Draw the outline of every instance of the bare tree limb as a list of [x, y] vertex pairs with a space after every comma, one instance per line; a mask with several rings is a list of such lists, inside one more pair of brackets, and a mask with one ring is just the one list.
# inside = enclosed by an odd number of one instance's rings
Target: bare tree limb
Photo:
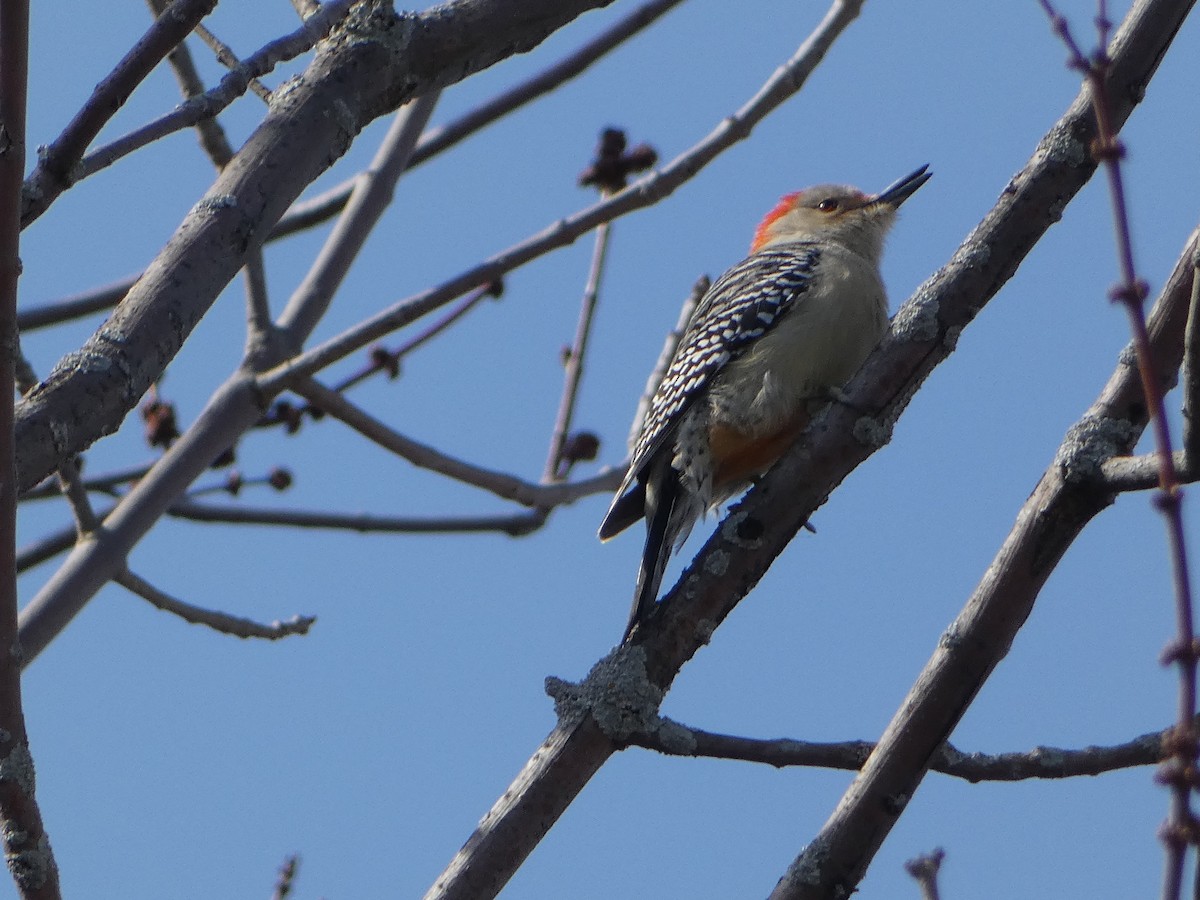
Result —
[[525, 481], [514, 476], [467, 463], [398, 433], [339, 394], [309, 378], [296, 385], [295, 390], [314, 406], [343, 422], [364, 436], [415, 465], [488, 491], [500, 497], [531, 507], [546, 509], [572, 502], [585, 496], [612, 490], [620, 483], [623, 471], [614, 470], [585, 481], [573, 483], [541, 484]]
[[[1133, 767], [1155, 765], [1168, 755], [1166, 744], [1172, 732], [1168, 729], [1144, 734], [1122, 744], [1071, 749], [1040, 746], [1030, 751], [997, 754], [965, 753], [946, 743], [937, 749], [930, 761], [928, 770], [973, 783], [984, 782], [1011, 782], [1034, 779], [1059, 779], [1096, 775]], [[653, 729], [632, 734], [628, 744], [673, 756], [735, 760], [767, 764], [779, 768], [799, 766], [859, 771], [877, 745], [868, 741], [812, 742], [789, 739], [756, 739], [710, 732], [685, 726], [670, 719], [661, 718]]]
[[[196, 35], [211, 49], [219, 62], [228, 69], [235, 71], [241, 67], [242, 63], [230, 48], [205, 26], [199, 25], [195, 30]], [[269, 102], [271, 93], [257, 78], [250, 78], [248, 85], [249, 89], [265, 102]]]
[[[150, 464], [143, 464], [83, 479], [82, 486], [88, 491], [112, 494], [118, 486], [127, 484], [144, 476], [150, 470]], [[47, 499], [61, 496], [60, 487], [51, 480], [46, 480], [20, 496], [21, 501]]]
[[173, 504], [167, 512], [169, 516], [198, 522], [347, 530], [363, 533], [477, 533], [500, 532], [513, 537], [525, 536], [541, 527], [546, 517], [536, 512], [497, 516], [425, 517], [376, 516], [364, 513], [355, 514], [232, 505], [219, 506], [184, 500]]
[[417, 98], [398, 111], [368, 170], [358, 180], [350, 199], [304, 280], [294, 293], [281, 315], [278, 327], [284, 340], [299, 348], [320, 320], [366, 239], [393, 198], [396, 183], [407, 167], [412, 150], [440, 97], [440, 90], [435, 89]]
[[17, 322], [22, 332], [51, 326], [112, 308], [123, 299], [142, 274], [138, 273], [101, 287], [92, 289], [19, 312]]
[[[773, 900], [834, 897], [856, 884], [905, 805], [885, 803], [885, 797], [912, 798], [936, 749], [946, 740], [984, 681], [1007, 652], [1051, 572], [1084, 527], [1112, 501], [1113, 495], [1094, 486], [1093, 475], [1105, 457], [1130, 451], [1146, 425], [1146, 408], [1136, 370], [1121, 362], [1094, 405], [1069, 432], [1056, 457], [1017, 516], [1017, 522], [960, 615], [950, 627], [863, 768], [810, 848], [800, 854], [776, 887]], [[1149, 325], [1159, 384], [1170, 380], [1180, 364], [1191, 270], [1181, 260], [1153, 311]], [[1193, 234], [1183, 260], [1189, 259], [1199, 234]]]
[[594, 250], [582, 299], [579, 319], [573, 343], [564, 353], [564, 383], [558, 411], [552, 431], [550, 445], [542, 481], [549, 482], [563, 480], [570, 470], [563, 470], [563, 450], [567, 443], [579, 390], [582, 382], [583, 370], [591, 327], [599, 297], [599, 290], [608, 248], [611, 223], [604, 223], [596, 230]]
[[276, 640], [290, 636], [307, 634], [317, 617], [296, 615], [284, 622], [277, 621], [265, 624], [188, 604], [163, 592], [127, 569], [115, 575], [114, 580], [132, 593], [144, 599], [160, 610], [173, 614], [190, 623], [203, 625], [221, 633], [245, 639], [254, 638]]

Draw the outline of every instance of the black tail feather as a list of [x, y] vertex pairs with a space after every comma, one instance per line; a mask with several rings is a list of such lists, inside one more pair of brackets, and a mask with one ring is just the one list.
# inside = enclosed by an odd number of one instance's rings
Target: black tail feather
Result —
[[647, 534], [635, 588], [632, 607], [623, 640], [627, 640], [635, 627], [646, 620], [655, 610], [659, 590], [667, 562], [670, 557], [676, 529], [672, 529], [672, 520], [680, 490], [678, 475], [669, 463], [650, 473], [645, 485], [645, 514], [647, 522]]

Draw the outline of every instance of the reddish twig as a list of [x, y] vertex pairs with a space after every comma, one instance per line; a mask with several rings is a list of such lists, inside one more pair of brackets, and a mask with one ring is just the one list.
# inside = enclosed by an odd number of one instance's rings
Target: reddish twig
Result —
[[1143, 392], [1150, 413], [1158, 462], [1159, 491], [1154, 502], [1165, 518], [1174, 582], [1177, 636], [1163, 653], [1164, 662], [1176, 665], [1178, 673], [1177, 733], [1170, 743], [1174, 753], [1159, 771], [1159, 779], [1171, 788], [1171, 811], [1161, 833], [1168, 852], [1162, 897], [1166, 900], [1177, 900], [1182, 890], [1184, 858], [1187, 847], [1200, 843], [1200, 826], [1191, 807], [1192, 793], [1197, 786], [1196, 768], [1200, 755], [1200, 734], [1194, 726], [1197, 700], [1197, 667], [1200, 655], [1196, 637], [1182, 511], [1183, 494], [1172, 450], [1172, 439], [1165, 409], [1163, 386], [1157, 377], [1147, 329], [1144, 304], [1150, 288], [1137, 274], [1133, 253], [1130, 224], [1120, 163], [1125, 151], [1111, 120], [1107, 78], [1111, 63], [1107, 50], [1110, 24], [1104, 0], [1099, 0], [1096, 21], [1099, 43], [1089, 59], [1072, 38], [1067, 21], [1048, 0], [1040, 0], [1057, 34], [1068, 48], [1070, 66], [1081, 72], [1087, 81], [1097, 122], [1097, 136], [1091, 148], [1093, 158], [1104, 167], [1109, 186], [1121, 280], [1109, 295], [1123, 304], [1128, 314]]
[[35, 773], [22, 705], [15, 548], [16, 534], [16, 449], [14, 435], [14, 404], [19, 347], [16, 314], [20, 263], [20, 204], [26, 152], [26, 113], [28, 72], [29, 6], [27, 0], [4, 0], [0, 5], [0, 647], [6, 648], [0, 655], [0, 838], [8, 867], [21, 900], [58, 900], [60, 895], [58, 871], [35, 796]]
[[333, 385], [332, 390], [342, 392], [381, 372], [386, 372], [390, 378], [398, 377], [402, 358], [446, 330], [486, 298], [499, 298], [503, 293], [503, 280], [498, 280], [477, 288], [468, 294], [452, 309], [409, 340], [390, 350], [383, 347], [371, 348], [369, 362], [361, 369]]

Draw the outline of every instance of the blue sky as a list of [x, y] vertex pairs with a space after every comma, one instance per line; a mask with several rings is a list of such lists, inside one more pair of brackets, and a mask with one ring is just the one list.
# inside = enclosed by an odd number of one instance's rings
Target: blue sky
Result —
[[[26, 672], [26, 705], [42, 805], [68, 897], [266, 897], [284, 855], [302, 855], [297, 898], [420, 897], [554, 724], [544, 677], [580, 678], [620, 635], [641, 542], [634, 533], [602, 546], [594, 538], [608, 498], [595, 496], [558, 512], [532, 537], [368, 535], [162, 523], [132, 555], [133, 570], [188, 601], [266, 620], [304, 613], [319, 617], [310, 635], [273, 644], [242, 642], [178, 622], [114, 587], [106, 588]], [[1106, 190], [1095, 178], [967, 332], [900, 421], [892, 443], [854, 473], [818, 515], [676, 682], [662, 712], [693, 726], [753, 736], [827, 740], [876, 738], [986, 567], [1067, 429], [1096, 397], [1129, 336], [1123, 315], [1104, 298], [1116, 276]], [[576, 423], [602, 436], [601, 458], [581, 476], [620, 462], [629, 422], [647, 374], [693, 280], [740, 260], [756, 223], [781, 194], [819, 181], [851, 182], [873, 191], [927, 162], [935, 178], [905, 206], [883, 264], [893, 309], [951, 255], [1079, 90], [1037, 3], [868, 4], [800, 94], [668, 200], [617, 222]], [[751, 13], [711, 0], [692, 0], [577, 80], [408, 175], [317, 334], [318, 340], [455, 273], [592, 202], [575, 184], [602, 127], [615, 124], [672, 159], [746, 101], [821, 19], [825, 4], [760, 0]], [[510, 884], [506, 897], [762, 897], [836, 805], [850, 774], [660, 757], [630, 749], [603, 768]], [[1119, 742], [1169, 724], [1176, 682], [1156, 661], [1173, 628], [1163, 530], [1145, 495], [1126, 496], [1087, 529], [1048, 584], [1029, 622], [951, 740], [963, 750], [990, 752]], [[1147, 769], [1061, 783], [974, 786], [930, 775], [862, 882], [862, 897], [918, 897], [902, 861], [942, 845], [944, 897], [1145, 896], [1157, 891], [1163, 855], [1155, 836], [1169, 800]], [[399, 381], [365, 384], [353, 398], [398, 429], [448, 452], [532, 479], [540, 475], [561, 385], [560, 348], [571, 340], [592, 244], [586, 238], [510, 275], [505, 294], [407, 362]], [[214, 176], [190, 133], [179, 134], [72, 189], [25, 233], [22, 305], [34, 306], [132, 273], [149, 262]], [[285, 496], [248, 492], [246, 503], [403, 515], [496, 513], [513, 509], [485, 494], [414, 469], [327, 419], [294, 438], [255, 432], [240, 444], [238, 466], [248, 477], [285, 464], [297, 481]], [[1124, 134], [1138, 267], [1156, 292], [1197, 221], [1196, 22], [1183, 28]], [[49, 143], [147, 24], [144, 6], [129, 3], [33, 14], [29, 144]], [[194, 333], [162, 387], [189, 423], [241, 356], [242, 288], [233, 284]], [[536, 71], [634, 7], [620, 3], [582, 18], [538, 49], [446, 91], [432, 118], [442, 123]], [[222, 4], [210, 26], [243, 56], [296, 25], [289, 5]], [[275, 312], [303, 277], [324, 231], [272, 245], [266, 261]], [[165, 68], [138, 90], [101, 140], [115, 137], [174, 106], [177, 88]], [[90, 474], [152, 458], [135, 417], [87, 456]], [[100, 324], [99, 317], [24, 338], [24, 349], [41, 375]], [[370, 126], [317, 189], [348, 177], [368, 163], [388, 123]], [[22, 542], [68, 521], [65, 506], [44, 503], [22, 512]], [[262, 103], [248, 96], [221, 119], [237, 147], [262, 117]], [[1091, 3], [1061, 3], [1082, 42], [1091, 43]], [[21, 578], [24, 601], [51, 575], [52, 563]], [[211, 82], [219, 72], [198, 43], [192, 49]]]

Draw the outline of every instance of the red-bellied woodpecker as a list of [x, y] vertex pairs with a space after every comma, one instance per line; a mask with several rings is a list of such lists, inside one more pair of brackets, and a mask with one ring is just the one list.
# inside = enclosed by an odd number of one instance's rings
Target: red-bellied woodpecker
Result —
[[645, 516], [647, 535], [626, 636], [653, 611], [668, 556], [685, 541], [694, 523], [712, 507], [732, 497], [772, 466], [809, 422], [811, 403], [822, 401], [854, 374], [887, 330], [887, 301], [879, 269], [884, 239], [899, 206], [931, 177], [926, 165], [874, 196], [846, 186], [823, 185], [785, 196], [757, 227], [749, 256], [718, 279], [700, 301], [655, 392], [633, 449], [629, 470], [598, 532], [605, 541]]

